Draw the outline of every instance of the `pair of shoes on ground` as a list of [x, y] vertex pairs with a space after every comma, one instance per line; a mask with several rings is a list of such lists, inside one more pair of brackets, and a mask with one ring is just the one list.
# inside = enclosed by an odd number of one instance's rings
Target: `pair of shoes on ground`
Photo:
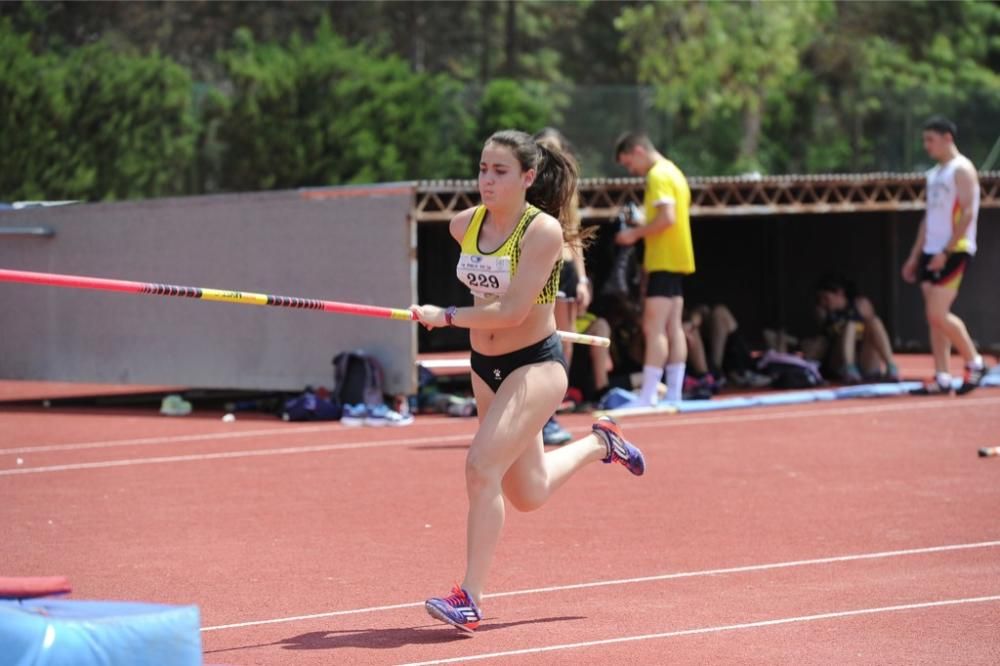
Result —
[[471, 417], [477, 415], [477, 406], [474, 398], [465, 398], [453, 397], [446, 408], [446, 412], [449, 416], [458, 417]]
[[856, 365], [850, 365], [845, 367], [841, 374], [841, 379], [845, 384], [852, 385], [856, 385], [868, 382], [873, 382], [877, 383], [886, 382], [886, 383], [899, 382], [900, 378], [898, 368], [893, 364], [889, 364], [884, 372], [877, 370], [873, 372], [864, 372]]
[[865, 379], [857, 365], [846, 365], [840, 373], [840, 378], [843, 383], [849, 385], [858, 385], [864, 383]]
[[543, 427], [542, 433], [543, 437], [543, 444], [546, 446], [559, 446], [570, 442], [573, 438], [571, 434], [559, 424], [553, 415]]
[[699, 377], [689, 374], [685, 376], [682, 390], [683, 400], [707, 400], [720, 393], [726, 382], [724, 378], [720, 377], [717, 379], [713, 373], [709, 372]]
[[[425, 609], [434, 618], [468, 633], [474, 632], [482, 619], [482, 613], [470, 594], [459, 585], [455, 585], [449, 596], [429, 599], [425, 602]], [[625, 439], [621, 429], [611, 417], [604, 416], [593, 424], [593, 433], [603, 441], [607, 448], [607, 454], [602, 462], [609, 463], [616, 462], [623, 465], [634, 475], [639, 476], [645, 472], [645, 463], [641, 451]]]
[[177, 394], [172, 394], [162, 398], [160, 410], [160, 414], [166, 416], [186, 416], [192, 413], [192, 403], [183, 399], [183, 397]]
[[770, 375], [758, 373], [748, 369], [732, 372], [729, 376], [731, 382], [736, 386], [743, 388], [762, 388], [769, 387], [773, 381]]
[[946, 384], [941, 382], [937, 378], [925, 383], [922, 387], [909, 391], [910, 395], [928, 396], [949, 395], [953, 390], [956, 395], [962, 396], [969, 393], [976, 389], [982, 382], [988, 371], [984, 363], [978, 366], [966, 366], [963, 381], [960, 386], [954, 390], [950, 382]]
[[373, 406], [360, 404], [356, 405], [344, 405], [340, 423], [349, 427], [367, 426], [374, 427], [398, 427], [411, 425], [414, 421], [414, 417], [409, 414], [402, 414], [390, 409], [385, 404]]
[[902, 381], [897, 365], [889, 364], [884, 372], [879, 373], [875, 375], [869, 375], [865, 378], [870, 381], [888, 383], [897, 383]]

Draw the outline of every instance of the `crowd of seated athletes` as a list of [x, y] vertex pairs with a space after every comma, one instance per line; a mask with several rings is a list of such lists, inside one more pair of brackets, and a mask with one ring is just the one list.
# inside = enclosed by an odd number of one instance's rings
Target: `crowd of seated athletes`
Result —
[[[803, 336], [793, 336], [784, 331], [765, 330], [754, 336], [744, 331], [730, 308], [723, 303], [686, 305], [683, 325], [688, 347], [687, 370], [684, 391], [684, 399], [707, 399], [728, 387], [747, 390], [770, 387], [775, 378], [761, 363], [765, 351], [802, 359], [816, 364], [824, 380], [849, 384], [883, 381], [898, 381], [899, 376], [888, 335], [870, 300], [859, 293], [848, 279], [830, 273], [817, 282], [813, 307], [816, 329]], [[620, 289], [599, 289], [592, 306], [575, 320], [575, 331], [611, 338], [611, 347], [581, 347], [571, 358], [570, 383], [572, 397], [585, 406], [598, 405], [612, 388], [635, 389], [641, 383], [644, 352], [640, 298]]]

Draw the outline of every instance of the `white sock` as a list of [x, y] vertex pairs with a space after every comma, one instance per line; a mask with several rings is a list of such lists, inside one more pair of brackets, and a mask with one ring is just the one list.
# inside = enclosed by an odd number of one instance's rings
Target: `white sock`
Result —
[[657, 366], [643, 366], [643, 380], [639, 398], [639, 403], [643, 405], [654, 405], [658, 402], [657, 397], [657, 388], [660, 380], [663, 374], [663, 369]]
[[938, 372], [935, 376], [936, 381], [940, 386], [945, 387], [951, 387], [952, 383], [952, 377], [950, 373], [946, 372]]
[[682, 400], [682, 391], [684, 382], [685, 370], [685, 363], [675, 363], [666, 365], [667, 391], [666, 399], [673, 402]]
[[971, 362], [966, 366], [972, 369], [984, 369], [984, 361], [981, 355], [977, 354]]

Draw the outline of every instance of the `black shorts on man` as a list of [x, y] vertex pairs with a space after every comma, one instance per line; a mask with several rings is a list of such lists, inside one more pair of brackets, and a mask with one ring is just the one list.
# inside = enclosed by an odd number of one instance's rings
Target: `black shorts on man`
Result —
[[683, 282], [684, 274], [667, 271], [655, 271], [650, 273], [649, 272], [646, 293], [646, 297], [683, 297]]
[[929, 270], [928, 265], [934, 255], [925, 253], [921, 255], [919, 262], [919, 282], [928, 282], [936, 286], [945, 286], [958, 289], [964, 274], [971, 262], [971, 255], [964, 252], [954, 252], [948, 254], [944, 267], [938, 271]]

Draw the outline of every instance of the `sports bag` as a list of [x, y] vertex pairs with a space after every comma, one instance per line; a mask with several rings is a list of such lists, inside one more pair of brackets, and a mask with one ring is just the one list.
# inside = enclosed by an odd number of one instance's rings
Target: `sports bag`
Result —
[[334, 385], [332, 397], [335, 402], [341, 405], [353, 405], [362, 404], [373, 406], [384, 404], [383, 385], [383, 371], [381, 365], [376, 358], [361, 350], [338, 353], [332, 361], [334, 368]]

